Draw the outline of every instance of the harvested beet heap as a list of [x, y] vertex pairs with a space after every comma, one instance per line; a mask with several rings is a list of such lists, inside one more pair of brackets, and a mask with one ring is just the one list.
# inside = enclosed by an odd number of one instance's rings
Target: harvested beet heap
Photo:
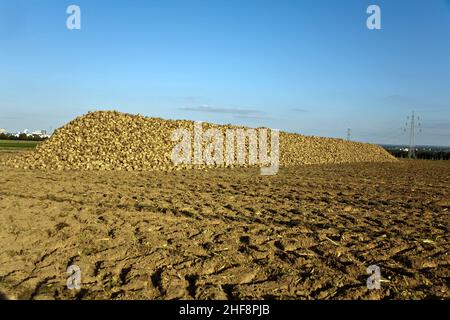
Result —
[[[178, 142], [172, 140], [172, 134], [176, 129], [183, 128], [193, 133], [195, 122], [182, 120], [166, 120], [122, 113], [115, 111], [95, 111], [77, 118], [55, 131], [51, 138], [40, 144], [34, 152], [24, 154], [9, 160], [8, 164], [18, 168], [65, 170], [170, 170], [185, 168], [193, 168], [204, 169], [210, 167], [223, 167], [227, 164], [211, 165], [175, 165], [171, 158], [172, 151]], [[280, 166], [334, 163], [369, 162], [391, 162], [397, 160], [379, 146], [371, 144], [352, 142], [333, 138], [311, 137], [290, 133], [280, 132], [279, 138], [280, 146]], [[235, 129], [244, 127], [203, 123], [203, 130], [210, 128], [217, 128], [225, 135], [226, 129]], [[245, 165], [231, 165], [245, 167], [249, 166], [247, 161]], [[270, 145], [270, 134], [268, 140]], [[246, 147], [248, 152], [248, 143]]]

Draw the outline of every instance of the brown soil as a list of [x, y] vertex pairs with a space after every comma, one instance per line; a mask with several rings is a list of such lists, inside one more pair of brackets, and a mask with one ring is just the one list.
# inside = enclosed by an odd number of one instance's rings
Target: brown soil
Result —
[[[242, 299], [406, 299], [449, 298], [450, 262], [449, 256], [450, 162], [402, 161], [390, 163], [323, 165], [283, 168], [274, 176], [259, 176], [259, 169], [217, 169], [208, 171], [150, 172], [45, 171], [14, 169], [0, 165], [0, 296], [27, 299], [225, 299], [229, 298]], [[71, 291], [66, 288], [67, 267], [74, 264], [81, 268], [82, 289]], [[381, 269], [381, 290], [369, 290], [366, 286], [368, 265], [378, 265]], [[1, 153], [0, 160], [11, 157], [11, 153]]]

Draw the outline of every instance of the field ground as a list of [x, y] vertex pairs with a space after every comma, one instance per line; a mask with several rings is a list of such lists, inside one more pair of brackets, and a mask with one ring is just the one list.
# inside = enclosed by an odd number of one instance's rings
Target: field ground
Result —
[[0, 150], [23, 149], [34, 149], [40, 141], [31, 141], [11, 140], [0, 140]]
[[[256, 169], [162, 172], [52, 172], [11, 169], [0, 164], [0, 289], [5, 296], [27, 299], [245, 299], [403, 299], [450, 298], [449, 218], [450, 202], [450, 162], [413, 161], [384, 164], [322, 165], [282, 168], [277, 176], [261, 177]], [[73, 291], [66, 289], [67, 267], [75, 264], [81, 268], [82, 289]], [[380, 290], [368, 290], [366, 268], [371, 265], [380, 266], [382, 281]], [[14, 153], [0, 153], [0, 160], [10, 157]]]

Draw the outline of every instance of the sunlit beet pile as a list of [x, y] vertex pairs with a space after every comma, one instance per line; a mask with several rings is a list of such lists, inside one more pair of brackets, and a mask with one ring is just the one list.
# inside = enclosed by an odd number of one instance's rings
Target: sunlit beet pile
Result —
[[[206, 169], [212, 167], [248, 167], [249, 163], [227, 165], [226, 163], [189, 165], [185, 164], [175, 164], [172, 160], [172, 152], [178, 141], [172, 141], [172, 135], [175, 130], [181, 128], [186, 129], [190, 132], [194, 132], [194, 122], [182, 120], [166, 120], [122, 113], [115, 111], [95, 111], [77, 118], [55, 131], [51, 138], [37, 146], [35, 151], [19, 155], [9, 160], [7, 164], [17, 168], [32, 169], [73, 170], [116, 170], [137, 171], [163, 170], [168, 171], [189, 168]], [[291, 133], [279, 132], [279, 163], [281, 167], [295, 165], [335, 163], [370, 162], [391, 162], [397, 160], [377, 145], [345, 141], [340, 139], [316, 137], [310, 137]], [[216, 128], [222, 132], [225, 138], [226, 129], [244, 128], [230, 125], [219, 125], [203, 123], [203, 129]], [[270, 129], [268, 135], [268, 152], [270, 155]], [[204, 147], [208, 141], [203, 141]], [[245, 148], [248, 152], [248, 143]]]

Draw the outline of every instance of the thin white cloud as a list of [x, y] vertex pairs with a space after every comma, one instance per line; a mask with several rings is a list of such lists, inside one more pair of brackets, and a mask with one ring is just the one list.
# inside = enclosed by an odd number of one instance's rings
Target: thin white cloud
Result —
[[261, 111], [250, 109], [227, 108], [215, 107], [207, 105], [201, 105], [203, 106], [187, 107], [179, 108], [179, 110], [188, 111], [208, 113], [212, 113], [227, 114], [238, 116], [257, 117], [264, 117], [265, 113]]
[[272, 119], [272, 117], [263, 115], [236, 115], [232, 118], [243, 119], [261, 120], [266, 119]]
[[296, 112], [305, 113], [309, 111], [309, 110], [301, 108], [294, 108], [290, 110]]

